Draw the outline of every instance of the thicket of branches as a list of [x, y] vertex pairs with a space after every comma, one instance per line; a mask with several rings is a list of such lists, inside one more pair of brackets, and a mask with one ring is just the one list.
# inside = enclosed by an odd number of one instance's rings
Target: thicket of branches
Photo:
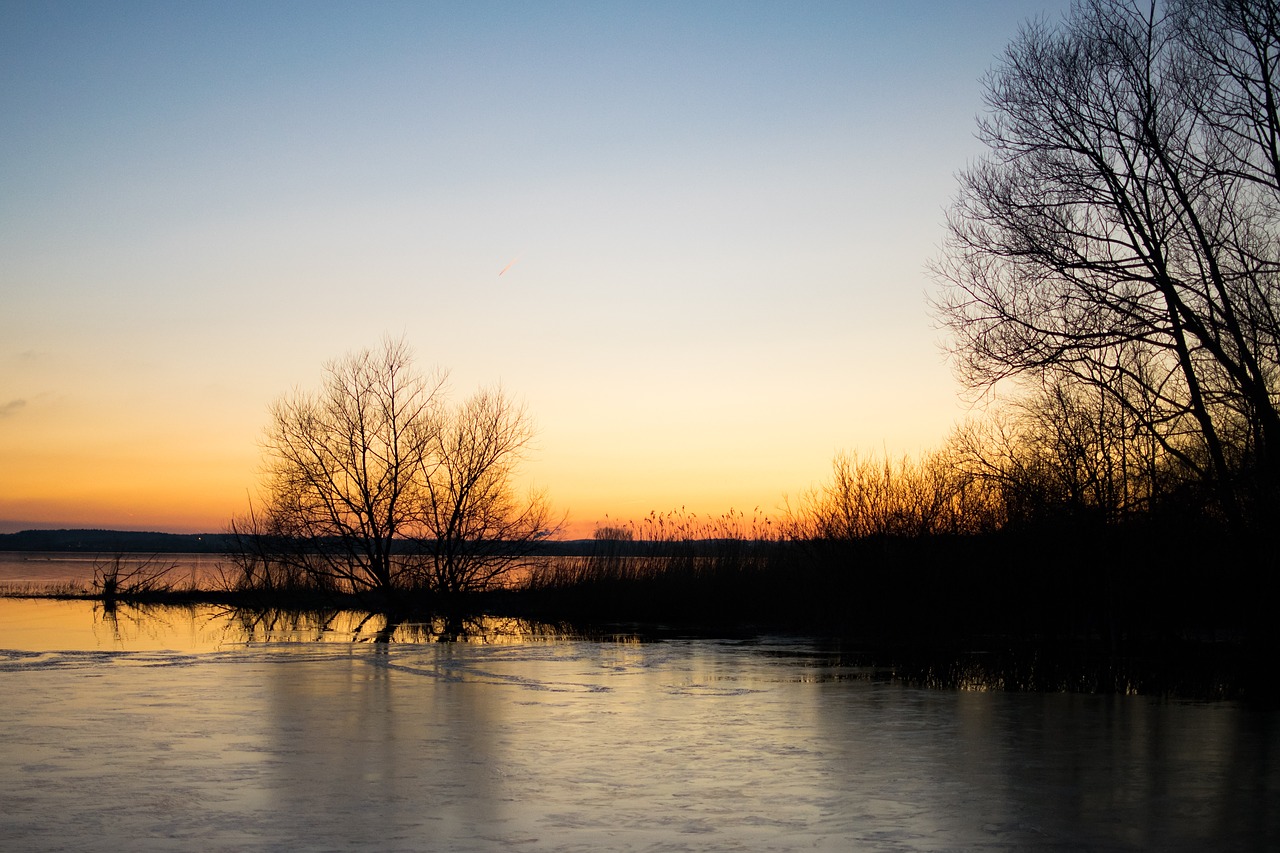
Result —
[[1239, 527], [1266, 525], [1276, 509], [1280, 446], [1277, 376], [1280, 354], [1280, 12], [1271, 0], [1081, 0], [1062, 24], [1029, 23], [986, 79], [987, 113], [978, 128], [989, 153], [961, 175], [961, 191], [949, 215], [949, 240], [936, 270], [945, 285], [936, 304], [963, 379], [974, 389], [989, 389], [1008, 380], [1032, 389], [1032, 405], [1058, 407], [1045, 435], [1074, 430], [1090, 418], [1098, 423], [1110, 471], [1094, 472], [1100, 504], [1123, 505], [1158, 499], [1158, 470], [1198, 482], [1213, 496], [1208, 508]]
[[403, 341], [386, 339], [379, 348], [358, 351], [326, 364], [323, 386], [316, 392], [296, 391], [273, 404], [264, 443], [265, 471], [263, 491], [257, 504], [231, 522], [238, 587], [249, 590], [400, 594], [411, 590], [454, 594], [497, 587], [520, 566], [536, 542], [555, 531], [548, 502], [543, 492], [517, 493], [513, 479], [534, 435], [528, 414], [500, 389], [484, 389], [456, 406], [446, 400], [444, 375], [416, 371], [411, 351]]

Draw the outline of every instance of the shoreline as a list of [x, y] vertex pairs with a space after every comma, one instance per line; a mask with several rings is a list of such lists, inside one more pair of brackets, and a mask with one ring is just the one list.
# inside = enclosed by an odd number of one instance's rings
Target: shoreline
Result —
[[1273, 708], [1279, 699], [1273, 686], [1264, 647], [1238, 633], [1209, 632], [1196, 636], [1165, 637], [1154, 635], [1127, 638], [1116, 648], [1096, 637], [977, 632], [921, 635], [903, 631], [860, 632], [847, 625], [805, 624], [792, 619], [710, 620], [643, 618], [633, 613], [600, 610], [590, 615], [581, 609], [557, 606], [553, 596], [505, 591], [388, 607], [360, 595], [301, 597], [201, 590], [185, 590], [110, 598], [89, 592], [0, 593], [0, 599], [92, 603], [106, 622], [128, 615], [136, 623], [171, 613], [209, 608], [245, 623], [304, 625], [317, 632], [343, 613], [360, 626], [348, 642], [400, 643], [490, 641], [483, 626], [505, 620], [521, 626], [522, 638], [641, 642], [680, 640], [725, 640], [749, 644], [763, 637], [790, 637], [824, 644], [842, 665], [913, 685], [938, 689], [1141, 696], [1180, 701], [1239, 701]]

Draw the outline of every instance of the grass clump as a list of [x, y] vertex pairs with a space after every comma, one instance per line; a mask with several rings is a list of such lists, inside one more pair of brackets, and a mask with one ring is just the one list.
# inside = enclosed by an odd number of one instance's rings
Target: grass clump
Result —
[[95, 560], [93, 568], [92, 590], [106, 602], [126, 599], [168, 594], [177, 591], [178, 585], [175, 575], [180, 568], [176, 561], [163, 559], [158, 555], [140, 558], [128, 559], [121, 555], [116, 555], [110, 558]]

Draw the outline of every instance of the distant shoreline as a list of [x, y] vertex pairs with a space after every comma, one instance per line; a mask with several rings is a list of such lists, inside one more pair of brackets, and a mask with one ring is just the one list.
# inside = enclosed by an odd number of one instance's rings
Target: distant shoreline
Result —
[[[33, 529], [0, 535], [0, 551], [21, 552], [71, 552], [91, 554], [141, 553], [154, 554], [219, 554], [234, 550], [234, 537], [224, 533], [205, 533], [187, 534], [99, 529]], [[593, 539], [566, 540], [548, 539], [536, 544], [535, 554], [543, 556], [584, 556], [591, 553]]]

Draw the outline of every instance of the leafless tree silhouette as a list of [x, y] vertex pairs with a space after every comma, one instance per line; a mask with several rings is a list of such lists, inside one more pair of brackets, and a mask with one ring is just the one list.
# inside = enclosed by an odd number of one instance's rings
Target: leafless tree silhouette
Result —
[[416, 588], [451, 593], [483, 589], [501, 580], [528, 550], [528, 544], [548, 531], [550, 513], [545, 495], [535, 492], [522, 499], [514, 492], [513, 479], [533, 432], [527, 413], [500, 391], [481, 391], [457, 408], [446, 404], [443, 373], [417, 371], [411, 350], [403, 340], [386, 338], [379, 348], [360, 350], [326, 364], [324, 383], [318, 392], [295, 391], [274, 403], [265, 439], [266, 479], [261, 506], [232, 521], [231, 531], [240, 543], [236, 555], [243, 587], [278, 590], [299, 587], [324, 590], [393, 593]]
[[302, 556], [308, 571], [354, 589], [390, 590], [398, 586], [405, 568], [393, 552], [396, 539], [414, 533], [415, 515], [422, 491], [420, 472], [431, 454], [440, 425], [440, 400], [443, 375], [423, 376], [414, 369], [412, 353], [404, 341], [387, 338], [379, 348], [358, 351], [328, 363], [320, 392], [293, 391], [273, 404], [264, 445], [267, 465], [266, 515], [277, 535], [308, 546]]
[[1223, 513], [1237, 519], [1254, 503], [1272, 507], [1280, 461], [1280, 424], [1276, 388], [1280, 356], [1280, 236], [1276, 214], [1280, 209], [1280, 16], [1275, 3], [1240, 0], [1081, 0], [1061, 26], [1029, 23], [985, 81], [989, 112], [978, 127], [989, 154], [961, 175], [961, 190], [949, 216], [949, 241], [936, 269], [943, 286], [935, 311], [951, 334], [958, 371], [973, 388], [987, 388], [1012, 377], [1052, 386], [1063, 381], [1095, 388], [1122, 409], [1166, 455], [1215, 486]]
[[441, 428], [433, 433], [432, 452], [423, 458], [421, 496], [418, 500], [423, 542], [430, 558], [422, 568], [427, 586], [438, 591], [453, 593], [487, 588], [501, 581], [528, 556], [533, 544], [557, 530], [545, 492], [533, 491], [522, 497], [513, 489], [513, 473], [528, 449], [534, 433], [527, 413], [499, 388], [480, 391], [448, 414]]

